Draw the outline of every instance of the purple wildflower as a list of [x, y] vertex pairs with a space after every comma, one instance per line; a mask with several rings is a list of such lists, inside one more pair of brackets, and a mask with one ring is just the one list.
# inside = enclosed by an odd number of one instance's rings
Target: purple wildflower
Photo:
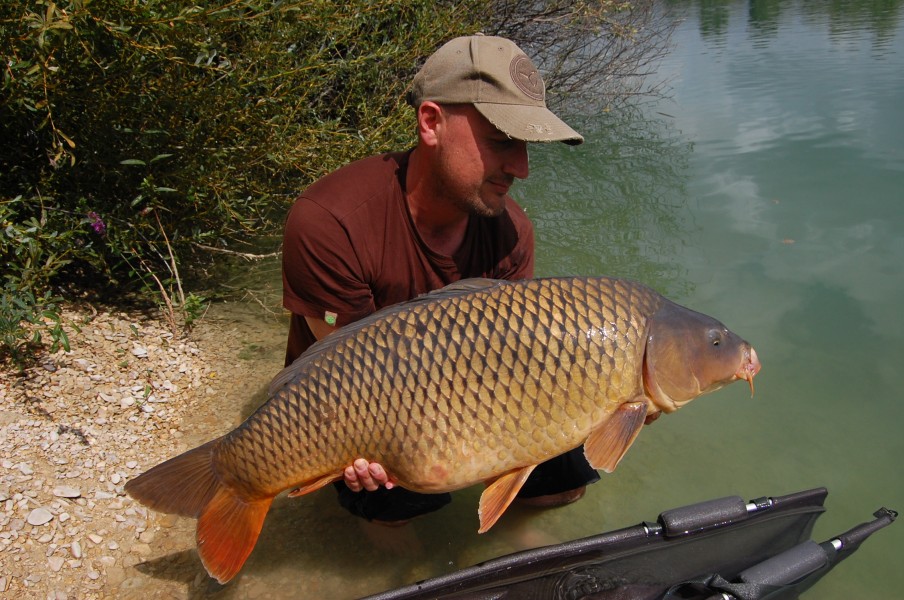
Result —
[[90, 225], [98, 235], [104, 235], [106, 230], [106, 226], [104, 222], [99, 215], [95, 211], [90, 211], [87, 216], [91, 220]]

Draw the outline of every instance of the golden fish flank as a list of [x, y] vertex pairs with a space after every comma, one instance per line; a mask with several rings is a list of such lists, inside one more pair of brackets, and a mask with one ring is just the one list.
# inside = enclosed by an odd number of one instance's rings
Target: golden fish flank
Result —
[[480, 532], [488, 530], [508, 506], [533, 468], [540, 462], [583, 444], [590, 465], [608, 471], [615, 468], [643, 426], [661, 413], [673, 411], [691, 399], [739, 378], [751, 383], [760, 367], [755, 350], [716, 320], [676, 305], [642, 284], [610, 278], [553, 278], [521, 281], [467, 280], [371, 315], [320, 341], [273, 380], [269, 401], [232, 432], [151, 469], [127, 485], [127, 493], [156, 510], [197, 517], [199, 554], [209, 573], [223, 583], [235, 575], [252, 550], [274, 495], [295, 487], [291, 495], [303, 495], [341, 478], [343, 468], [360, 456], [382, 463], [397, 484], [416, 491], [441, 492], [486, 482], [479, 506]]

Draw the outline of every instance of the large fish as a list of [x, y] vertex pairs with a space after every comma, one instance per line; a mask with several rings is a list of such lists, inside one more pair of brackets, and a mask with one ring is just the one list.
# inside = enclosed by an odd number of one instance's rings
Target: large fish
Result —
[[718, 321], [675, 304], [644, 285], [620, 279], [579, 277], [509, 281], [469, 279], [373, 314], [321, 340], [273, 379], [269, 400], [232, 432], [158, 465], [125, 485], [128, 494], [155, 510], [197, 518], [198, 553], [209, 574], [224, 584], [239, 571], [255, 544], [274, 496], [293, 487], [293, 496], [309, 493], [342, 478], [343, 469], [360, 456], [383, 464], [393, 481], [408, 489], [430, 493], [455, 490], [481, 482], [488, 484], [479, 501], [480, 533], [488, 530], [499, 518], [537, 464], [581, 445], [591, 466], [612, 472], [646, 421], [675, 410], [692, 399], [741, 378], [751, 383], [760, 366], [754, 349]]

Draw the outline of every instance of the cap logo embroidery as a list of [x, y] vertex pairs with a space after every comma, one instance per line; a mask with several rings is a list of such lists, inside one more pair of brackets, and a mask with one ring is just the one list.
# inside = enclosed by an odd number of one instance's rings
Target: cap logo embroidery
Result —
[[541, 101], [544, 99], [544, 88], [542, 80], [537, 70], [531, 61], [527, 56], [522, 54], [515, 57], [510, 64], [510, 72], [513, 82], [525, 95], [534, 100]]

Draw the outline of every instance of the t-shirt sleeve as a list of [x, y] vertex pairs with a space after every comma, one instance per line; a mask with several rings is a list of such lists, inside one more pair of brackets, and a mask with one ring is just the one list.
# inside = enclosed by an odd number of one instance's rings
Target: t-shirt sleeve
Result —
[[288, 214], [285, 228], [283, 248], [283, 306], [293, 314], [325, 320], [338, 326], [343, 326], [375, 311], [372, 292], [362, 275], [362, 269], [347, 231], [335, 217], [314, 201], [301, 196], [295, 203]]

